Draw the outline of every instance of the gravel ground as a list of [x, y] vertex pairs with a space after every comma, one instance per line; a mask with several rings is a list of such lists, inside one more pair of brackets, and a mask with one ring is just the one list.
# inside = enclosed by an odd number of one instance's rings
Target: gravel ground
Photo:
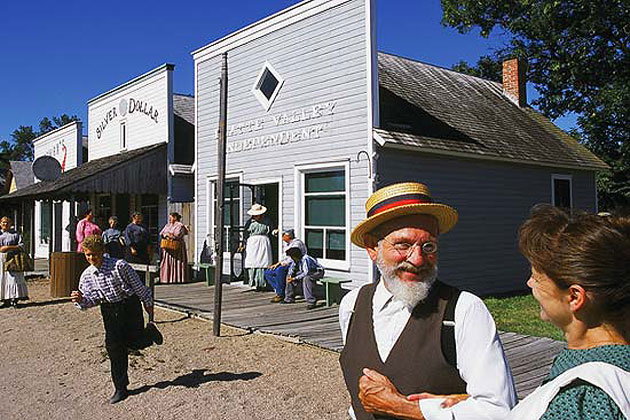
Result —
[[104, 346], [104, 333], [99, 309], [80, 311], [70, 303], [49, 303], [48, 283], [43, 279], [29, 280], [30, 301], [18, 309], [0, 308], [0, 419], [169, 419], [347, 419], [346, 410], [349, 403], [336, 353], [275, 338], [224, 327], [220, 338], [213, 337], [211, 323], [161, 309], [155, 310], [158, 327], [165, 337], [165, 344], [144, 350], [130, 359], [130, 398], [112, 406], [107, 401], [113, 391], [109, 371], [109, 363]]

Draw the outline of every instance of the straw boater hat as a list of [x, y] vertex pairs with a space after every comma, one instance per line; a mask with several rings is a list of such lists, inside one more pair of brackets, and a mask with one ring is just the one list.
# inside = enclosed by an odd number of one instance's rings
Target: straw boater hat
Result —
[[427, 186], [423, 184], [414, 182], [406, 182], [390, 185], [378, 190], [370, 196], [366, 203], [367, 218], [354, 228], [351, 235], [351, 242], [360, 247], [365, 248], [364, 236], [380, 225], [395, 218], [411, 215], [422, 214], [434, 216], [437, 220], [440, 234], [447, 233], [457, 222], [459, 213], [453, 208], [444, 204], [434, 203]]
[[260, 215], [264, 214], [267, 210], [268, 209], [264, 206], [256, 203], [254, 203], [251, 208], [247, 212], [247, 214], [253, 216]]

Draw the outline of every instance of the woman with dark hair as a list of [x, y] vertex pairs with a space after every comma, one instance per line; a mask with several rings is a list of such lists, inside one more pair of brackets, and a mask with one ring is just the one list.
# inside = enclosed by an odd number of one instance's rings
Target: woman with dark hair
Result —
[[562, 329], [569, 347], [555, 358], [549, 377], [541, 387], [515, 407], [510, 418], [519, 419], [625, 419], [630, 413], [630, 219], [612, 216], [581, 215], [569, 216], [561, 210], [547, 205], [534, 207], [530, 217], [519, 229], [519, 248], [531, 265], [531, 276], [527, 283], [540, 306], [540, 318]]
[[184, 236], [188, 234], [188, 230], [185, 225], [181, 223], [181, 215], [175, 212], [169, 214], [168, 218], [168, 222], [160, 232], [161, 244], [160, 282], [167, 283], [183, 283], [188, 281], [188, 267], [186, 246], [184, 240]]
[[11, 271], [7, 269], [7, 264], [12, 256], [18, 252], [23, 252], [23, 243], [22, 236], [12, 228], [12, 220], [5, 216], [0, 219], [0, 299], [5, 307], [9, 302], [13, 307], [17, 307], [18, 300], [24, 300], [28, 299], [28, 291], [23, 272]]
[[92, 235], [102, 235], [102, 231], [100, 227], [94, 222], [94, 217], [93, 213], [91, 209], [86, 209], [88, 210], [84, 213], [84, 217], [78, 222], [76, 229], [76, 235], [75, 235], [77, 243], [77, 252], [83, 252], [81, 244], [86, 237]]

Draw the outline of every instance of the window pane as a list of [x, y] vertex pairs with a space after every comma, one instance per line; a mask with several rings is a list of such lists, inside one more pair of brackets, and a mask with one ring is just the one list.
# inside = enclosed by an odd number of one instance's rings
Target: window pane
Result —
[[50, 212], [50, 202], [46, 201], [41, 203], [40, 211], [40, 241], [44, 243], [48, 243], [50, 238], [50, 229], [51, 225]]
[[266, 68], [261, 79], [261, 83], [260, 84], [259, 89], [268, 100], [271, 98], [279, 82], [273, 74]]
[[554, 199], [556, 207], [567, 208], [571, 208], [570, 195], [570, 180], [556, 179], [554, 181]]
[[335, 171], [311, 173], [305, 175], [305, 182], [306, 184], [305, 189], [307, 193], [314, 192], [333, 192], [345, 191], [345, 175], [344, 170], [339, 170]]
[[313, 226], [345, 226], [345, 197], [337, 197], [333, 196], [325, 197], [318, 196], [316, 197], [306, 197], [306, 225]]
[[345, 231], [336, 231], [328, 230], [327, 234], [326, 259], [345, 260]]
[[323, 230], [317, 230], [307, 229], [305, 233], [306, 237], [306, 243], [309, 255], [313, 257], [319, 258], [323, 258]]
[[233, 198], [239, 198], [240, 196], [240, 189], [238, 186], [238, 182], [231, 181], [226, 183], [224, 190], [224, 200], [228, 200], [229, 202], [230, 195], [230, 191], [232, 191], [231, 193]]
[[239, 225], [240, 217], [240, 200], [232, 200], [232, 206], [230, 206], [230, 199], [225, 200], [224, 213], [224, 226], [229, 226], [232, 219], [232, 214], [234, 217], [233, 222], [234, 226]]

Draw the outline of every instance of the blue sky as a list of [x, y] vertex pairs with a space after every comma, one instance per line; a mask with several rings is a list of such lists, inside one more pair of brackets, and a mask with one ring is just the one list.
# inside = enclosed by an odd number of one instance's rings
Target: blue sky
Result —
[[[23, 0], [0, 3], [0, 140], [9, 139], [12, 131], [20, 125], [33, 125], [36, 130], [40, 118], [64, 113], [77, 115], [87, 124], [87, 100], [166, 62], [175, 64], [174, 90], [180, 93], [193, 93], [193, 63], [190, 52], [240, 28], [294, 4], [298, 0], [168, 1], [157, 0], [137, 2], [108, 0], [102, 2]], [[475, 32], [463, 35], [442, 26], [439, 0], [377, 0], [378, 46], [380, 50], [447, 67], [461, 60], [475, 62], [480, 55], [489, 54], [504, 41], [499, 33], [486, 40]], [[557, 122], [566, 129], [573, 125], [574, 119], [570, 117]]]

